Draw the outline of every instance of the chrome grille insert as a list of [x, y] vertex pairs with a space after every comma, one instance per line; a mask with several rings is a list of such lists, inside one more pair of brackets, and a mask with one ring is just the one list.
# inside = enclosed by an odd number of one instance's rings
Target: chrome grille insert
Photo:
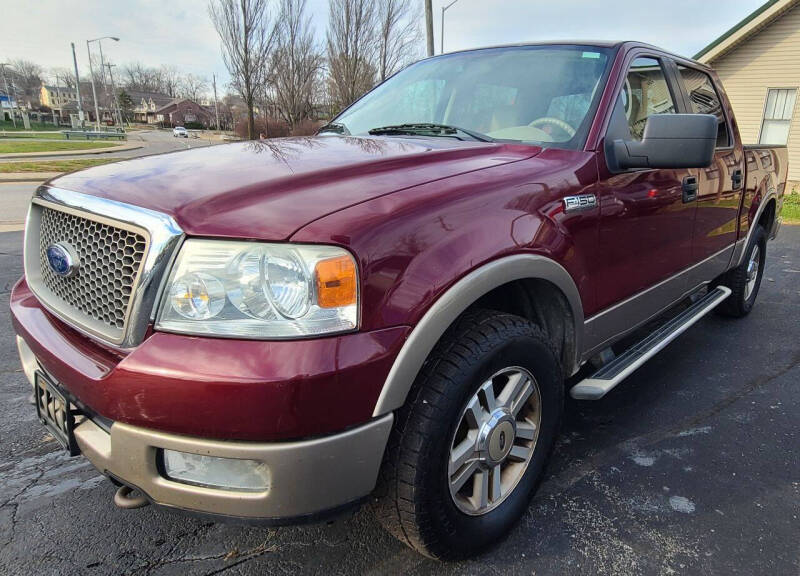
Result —
[[[147, 248], [147, 240], [142, 234], [50, 208], [43, 208], [41, 214], [40, 241], [40, 258], [43, 284], [54, 294], [63, 301], [88, 316], [113, 328], [124, 330], [131, 297], [136, 285]], [[48, 264], [47, 248], [59, 242], [66, 242], [75, 249], [79, 258], [79, 271], [75, 276], [65, 277], [57, 275]]]
[[[171, 216], [120, 202], [43, 185], [38, 189], [32, 201], [25, 232], [25, 272], [28, 285], [43, 305], [62, 320], [80, 331], [120, 348], [131, 348], [142, 341], [153, 316], [163, 282], [184, 234]], [[69, 247], [79, 264], [77, 274], [64, 276], [56, 273], [48, 262], [47, 249], [56, 244]]]

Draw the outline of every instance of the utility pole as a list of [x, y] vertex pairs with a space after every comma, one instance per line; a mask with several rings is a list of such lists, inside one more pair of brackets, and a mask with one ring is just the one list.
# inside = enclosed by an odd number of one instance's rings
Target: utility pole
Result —
[[217, 131], [220, 131], [220, 127], [218, 107], [217, 98], [217, 93], [215, 75], [216, 74], [212, 74], [212, 80], [214, 95], [214, 102], [216, 122], [216, 127]]
[[117, 94], [114, 83], [112, 67], [116, 65], [109, 63], [105, 65], [108, 69], [109, 75], [112, 91], [114, 104], [116, 109], [116, 113], [118, 121], [120, 127], [123, 127], [123, 122]]
[[7, 63], [0, 63], [0, 74], [2, 75], [2, 79], [4, 83], [6, 95], [8, 99], [9, 107], [11, 111], [11, 115], [14, 128], [16, 128], [16, 123], [14, 111], [11, 94], [8, 87], [8, 83], [5, 74], [5, 68], [7, 65]]
[[82, 106], [82, 102], [80, 90], [80, 82], [74, 41], [71, 45], [73, 57], [75, 75], [76, 83], [76, 90], [78, 110], [81, 127], [83, 127], [84, 117], [84, 112]]
[[95, 130], [99, 132], [99, 111], [96, 93], [93, 70], [91, 54], [89, 41], [87, 40], [86, 42], [90, 68], [90, 75], [92, 91], [95, 112], [96, 116], [95, 121]]
[[92, 88], [96, 118], [95, 124], [98, 131], [99, 131], [99, 123], [100, 119], [94, 79], [90, 46], [90, 42], [98, 42], [100, 45], [101, 59], [101, 74], [103, 78], [103, 83], [105, 83], [104, 78], [104, 72], [102, 58], [102, 40], [106, 39], [110, 39], [116, 42], [119, 41], [119, 37], [106, 36], [97, 38], [86, 41], [89, 60]]
[[432, 0], [425, 0], [426, 35], [427, 39], [427, 54], [429, 57], [434, 55], [433, 21], [433, 17]]

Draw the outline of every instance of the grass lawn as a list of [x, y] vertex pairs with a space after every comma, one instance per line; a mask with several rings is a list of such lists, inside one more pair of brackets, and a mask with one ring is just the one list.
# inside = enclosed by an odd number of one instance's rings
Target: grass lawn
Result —
[[54, 139], [63, 140], [64, 136], [61, 132], [53, 131], [49, 133], [35, 132], [8, 132], [4, 134], [0, 131], [0, 139], [19, 139], [24, 138], [29, 139], [33, 138], [53, 140]]
[[118, 145], [118, 143], [89, 141], [80, 142], [66, 141], [54, 141], [23, 139], [18, 139], [18, 141], [8, 140], [4, 141], [0, 140], [0, 154], [5, 153], [21, 153], [77, 150], [94, 149], [110, 147]]
[[[65, 128], [47, 123], [37, 123], [33, 122], [30, 124], [31, 130], [40, 131], [50, 131], [52, 130], [57, 131]], [[16, 129], [11, 121], [0, 121], [0, 131], [25, 131], [22, 121], [17, 121], [17, 125]]]
[[113, 162], [117, 159], [105, 158], [107, 159], [93, 158], [91, 159], [78, 159], [66, 160], [46, 161], [0, 162], [0, 174], [5, 173], [18, 173], [23, 172], [27, 173], [42, 172], [67, 172]]
[[781, 215], [782, 215], [784, 223], [800, 224], [800, 194], [797, 193], [793, 194], [788, 194], [784, 197], [784, 201]]

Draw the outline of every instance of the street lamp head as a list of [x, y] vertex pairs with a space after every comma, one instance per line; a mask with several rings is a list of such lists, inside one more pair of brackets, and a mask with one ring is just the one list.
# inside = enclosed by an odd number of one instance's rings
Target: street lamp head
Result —
[[117, 37], [108, 37], [112, 40], [114, 41], [118, 41], [121, 40]]

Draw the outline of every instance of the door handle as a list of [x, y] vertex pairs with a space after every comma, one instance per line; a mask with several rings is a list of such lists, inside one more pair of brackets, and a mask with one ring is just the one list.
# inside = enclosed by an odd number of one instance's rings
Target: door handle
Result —
[[733, 172], [732, 177], [732, 189], [737, 190], [741, 188], [743, 183], [743, 173], [741, 169], [738, 169]]
[[682, 185], [683, 199], [683, 203], [688, 203], [694, 201], [697, 196], [698, 186], [698, 182], [697, 177], [693, 176], [688, 176], [683, 179]]

